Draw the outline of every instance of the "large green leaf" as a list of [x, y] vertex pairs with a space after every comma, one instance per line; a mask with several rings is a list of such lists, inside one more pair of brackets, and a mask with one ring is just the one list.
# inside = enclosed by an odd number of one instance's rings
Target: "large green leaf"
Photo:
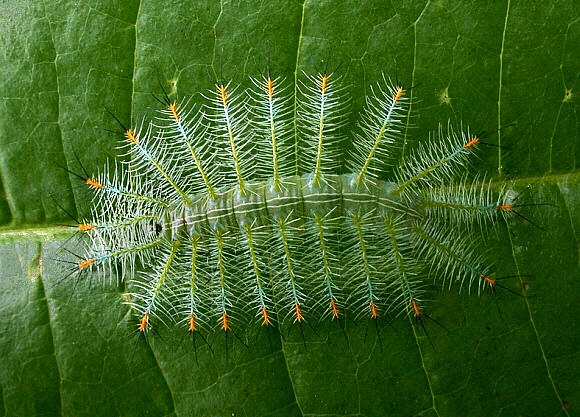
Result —
[[[576, 2], [382, 2], [364, 1], [288, 2], [142, 1], [46, 2], [30, 1], [0, 3], [0, 169], [4, 195], [0, 202], [0, 221], [4, 226], [0, 257], [0, 413], [7, 415], [302, 415], [578, 415], [580, 400], [578, 240], [580, 195], [577, 84], [580, 67], [580, 5]], [[435, 291], [428, 312], [450, 331], [425, 320], [434, 349], [420, 326], [400, 317], [394, 321], [398, 333], [383, 325], [380, 344], [373, 327], [347, 322], [350, 346], [336, 325], [327, 333], [328, 322], [305, 327], [306, 349], [297, 328], [283, 340], [276, 334], [239, 335], [250, 340], [248, 349], [230, 338], [227, 361], [221, 334], [212, 342], [213, 353], [198, 339], [195, 354], [192, 341], [164, 328], [146, 342], [129, 337], [134, 322], [122, 299], [123, 287], [64, 278], [63, 266], [50, 261], [60, 244], [58, 224], [68, 220], [51, 196], [70, 214], [87, 214], [86, 199], [74, 178], [55, 164], [79, 170], [74, 153], [88, 170], [98, 170], [115, 155], [118, 128], [105, 109], [111, 109], [123, 122], [148, 115], [159, 105], [150, 93], [160, 94], [161, 87], [182, 97], [202, 91], [219, 78], [247, 84], [247, 75], [257, 75], [269, 65], [292, 81], [301, 73], [336, 67], [350, 89], [354, 113], [363, 105], [364, 93], [384, 72], [412, 89], [413, 115], [409, 138], [423, 139], [441, 123], [463, 121], [504, 147], [484, 147], [471, 168], [501, 181], [512, 181], [527, 201], [553, 204], [520, 209], [527, 217], [548, 230], [544, 231], [515, 216], [486, 241], [505, 275], [532, 274], [505, 283], [510, 289], [527, 288], [526, 299], [498, 289], [498, 296], [458, 294], [456, 289]]]

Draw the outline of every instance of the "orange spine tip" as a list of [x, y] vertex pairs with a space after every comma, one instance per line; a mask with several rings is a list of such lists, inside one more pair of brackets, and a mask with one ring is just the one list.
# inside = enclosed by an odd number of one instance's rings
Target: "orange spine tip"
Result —
[[220, 96], [220, 98], [224, 107], [227, 107], [227, 88], [224, 86], [217, 86], [218, 91]]
[[505, 205], [503, 205], [497, 206], [498, 209], [503, 210], [511, 210], [513, 209], [513, 205], [509, 204]]
[[221, 328], [226, 331], [230, 329], [228, 319], [227, 312], [224, 311], [221, 316], [221, 320], [220, 318], [221, 324]]
[[196, 325], [195, 316], [194, 314], [190, 314], [188, 321], [189, 329], [189, 331], [193, 331], [192, 332], [197, 330]]
[[295, 323], [296, 321], [300, 322], [303, 320], [303, 316], [301, 312], [301, 308], [299, 303], [297, 301], [295, 304]]
[[176, 122], [179, 122], [179, 116], [177, 107], [175, 103], [171, 103], [168, 107], [169, 111], [170, 111], [172, 116]]
[[370, 303], [370, 308], [371, 318], [374, 319], [378, 318], [379, 314], [378, 315], [378, 310], [376, 304], [374, 300], [373, 299]]
[[130, 129], [125, 132], [125, 135], [128, 141], [134, 145], [136, 145], [138, 141], [138, 140], [133, 130]]
[[320, 87], [320, 88], [323, 94], [326, 92], [329, 76], [327, 75], [322, 76], [321, 74]]
[[393, 103], [395, 103], [400, 100], [405, 90], [401, 87], [397, 87], [397, 89], [394, 95], [393, 99]]
[[339, 314], [339, 311], [338, 306], [334, 298], [333, 297], [330, 301], [332, 317], [334, 318], [338, 318]]
[[138, 331], [143, 332], [147, 330], [148, 328], [149, 313], [147, 311], [140, 320], [139, 324], [138, 325]]
[[270, 319], [266, 306], [262, 306], [261, 310], [262, 318], [262, 325], [269, 325], [271, 324]]
[[94, 225], [90, 224], [86, 224], [80, 223], [82, 224], [78, 224], [78, 230], [80, 231], [84, 231], [84, 232], [93, 230], [94, 229]]
[[421, 315], [421, 313], [420, 308], [418, 304], [415, 300], [411, 300], [411, 305], [413, 312], [414, 316], [417, 317]]
[[274, 87], [274, 80], [273, 80], [269, 78], [265, 80], [265, 84], [267, 92], [267, 94], [270, 99], [273, 97]]
[[98, 189], [103, 188], [103, 184], [92, 178], [87, 178], [86, 180], [86, 184], [92, 189]]
[[84, 259], [86, 260], [81, 260], [78, 264], [78, 269], [81, 270], [91, 267], [96, 261], [95, 259]]
[[479, 138], [475, 137], [474, 137], [462, 147], [467, 148], [468, 148], [472, 146], [477, 145], [479, 142]]
[[491, 286], [493, 286], [495, 284], [495, 280], [488, 276], [482, 276], [483, 279]]

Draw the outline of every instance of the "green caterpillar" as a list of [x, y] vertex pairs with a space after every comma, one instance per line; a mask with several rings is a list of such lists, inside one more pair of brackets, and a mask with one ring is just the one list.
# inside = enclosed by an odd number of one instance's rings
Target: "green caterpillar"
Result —
[[240, 322], [256, 321], [265, 326], [281, 326], [285, 320], [301, 323], [311, 319], [351, 317], [376, 320], [389, 312], [408, 314], [421, 319], [429, 273], [435, 269], [450, 284], [484, 287], [495, 283], [490, 263], [479, 249], [472, 224], [492, 223], [513, 208], [505, 188], [494, 193], [489, 182], [478, 179], [453, 181], [457, 171], [481, 141], [477, 136], [440, 129], [427, 143], [397, 163], [393, 151], [403, 139], [402, 131], [409, 109], [405, 90], [384, 80], [372, 89], [356, 133], [352, 134], [353, 150], [348, 157], [348, 174], [339, 174], [340, 156], [338, 144], [346, 118], [344, 95], [333, 75], [324, 73], [299, 81], [296, 109], [289, 85], [279, 78], [252, 78], [253, 88], [240, 93], [229, 85], [220, 84], [206, 97], [208, 103], [200, 108], [172, 102], [166, 94], [161, 101], [166, 107], [154, 121], [135, 130], [125, 129], [125, 147], [132, 163], [111, 175], [81, 176], [95, 193], [91, 222], [79, 222], [78, 229], [88, 237], [86, 253], [75, 262], [73, 273], [120, 264], [123, 271], [133, 271], [137, 259], [150, 269], [131, 278], [132, 288], [128, 303], [138, 317], [137, 331], [149, 332], [155, 320], [175, 319], [191, 332], [217, 327], [228, 333]]

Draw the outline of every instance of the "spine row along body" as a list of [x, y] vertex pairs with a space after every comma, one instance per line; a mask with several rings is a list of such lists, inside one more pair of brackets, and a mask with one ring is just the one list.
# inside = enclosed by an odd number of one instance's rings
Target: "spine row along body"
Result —
[[252, 79], [255, 88], [239, 93], [228, 85], [219, 85], [206, 97], [210, 103], [200, 109], [164, 98], [166, 107], [155, 121], [142, 128], [125, 130], [125, 146], [132, 164], [111, 174], [85, 178], [88, 187], [94, 191], [93, 220], [80, 222], [77, 229], [88, 237], [86, 254], [74, 265], [77, 272], [109, 267], [115, 262], [128, 276], [138, 260], [149, 268], [131, 279], [130, 305], [139, 317], [138, 330], [148, 332], [154, 319], [177, 318], [190, 332], [217, 326], [227, 332], [240, 321], [254, 320], [263, 325], [344, 316], [378, 318], [390, 312], [420, 316], [429, 276], [436, 269], [445, 283], [481, 288], [493, 279], [493, 270], [476, 243], [473, 226], [493, 221], [511, 209], [504, 190], [492, 192], [490, 183], [479, 178], [454, 180], [457, 169], [464, 165], [480, 139], [468, 134], [441, 130], [402, 161], [394, 161], [393, 151], [402, 140], [408, 106], [404, 90], [385, 81], [372, 88], [357, 133], [352, 134], [353, 148], [346, 165], [351, 173], [338, 175], [340, 165], [339, 144], [346, 117], [342, 91], [329, 74], [318, 74], [300, 83], [296, 118], [290, 88], [277, 78]]

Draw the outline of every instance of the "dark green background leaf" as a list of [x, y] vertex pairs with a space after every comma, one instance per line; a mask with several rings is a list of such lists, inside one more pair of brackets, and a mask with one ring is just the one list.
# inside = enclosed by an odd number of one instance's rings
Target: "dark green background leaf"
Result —
[[[431, 2], [327, 1], [299, 3], [288, 1], [243, 2], [159, 1], [126, 2], [4, 1], [0, 6], [0, 167], [3, 193], [0, 210], [5, 245], [0, 245], [0, 391], [0, 414], [19, 416], [44, 415], [333, 415], [404, 416], [579, 415], [580, 399], [578, 240], [580, 196], [577, 81], [580, 70], [580, 4], [576, 2]], [[57, 285], [64, 271], [49, 260], [58, 247], [58, 224], [68, 220], [51, 195], [68, 211], [88, 215], [86, 201], [73, 178], [54, 164], [75, 166], [73, 147], [86, 168], [97, 171], [116, 154], [117, 127], [104, 108], [112, 109], [122, 121], [138, 120], [160, 107], [150, 93], [160, 94], [159, 80], [167, 90], [182, 97], [202, 92], [219, 78], [247, 84], [247, 75], [258, 75], [268, 65], [293, 81], [299, 72], [336, 67], [350, 88], [354, 113], [363, 105], [364, 94], [383, 72], [413, 89], [411, 138], [422, 140], [441, 123], [463, 121], [509, 149], [485, 147], [472, 167], [500, 181], [514, 180], [519, 190], [530, 184], [526, 199], [556, 205], [527, 210], [526, 215], [546, 228], [546, 233], [515, 217], [498, 231], [499, 244], [492, 244], [503, 274], [525, 274], [531, 298], [523, 299], [501, 291], [497, 298], [437, 290], [429, 312], [449, 329], [449, 334], [432, 323], [425, 323], [437, 350], [432, 349], [421, 328], [399, 318], [395, 322], [398, 332], [382, 328], [382, 351], [373, 331], [364, 343], [366, 324], [349, 325], [350, 347], [335, 327], [327, 340], [327, 323], [316, 325], [318, 336], [306, 329], [309, 349], [305, 350], [296, 330], [284, 341], [272, 334], [272, 351], [263, 332], [249, 348], [233, 343], [226, 363], [222, 339], [214, 340], [214, 356], [199, 344], [196, 360], [190, 340], [179, 341], [180, 335], [161, 329], [161, 336], [137, 345], [129, 338], [131, 315], [122, 303], [122, 287], [69, 280]], [[515, 290], [522, 286], [517, 281], [507, 284]]]

